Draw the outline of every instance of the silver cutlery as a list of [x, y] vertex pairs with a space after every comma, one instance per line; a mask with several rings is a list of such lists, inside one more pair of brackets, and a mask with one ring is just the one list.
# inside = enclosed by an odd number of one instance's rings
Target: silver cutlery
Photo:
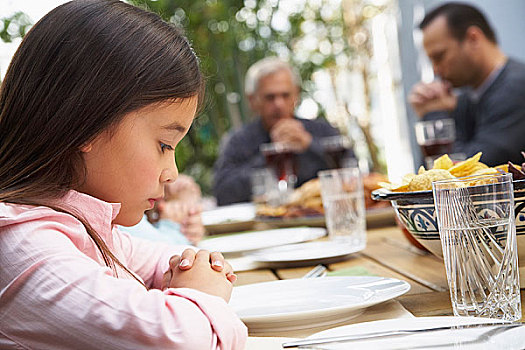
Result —
[[344, 342], [363, 340], [374, 338], [380, 338], [398, 336], [414, 334], [426, 332], [432, 332], [446, 330], [480, 328], [492, 327], [505, 328], [507, 330], [523, 326], [525, 324], [517, 323], [496, 323], [493, 322], [489, 323], [483, 323], [459, 325], [445, 326], [427, 328], [384, 331], [342, 336], [327, 337], [312, 339], [307, 339], [283, 343], [282, 348], [296, 348], [302, 346], [316, 345], [320, 344]]
[[320, 264], [316, 266], [311, 270], [305, 274], [302, 278], [313, 278], [322, 277], [326, 276], [327, 272], [327, 268], [324, 265]]

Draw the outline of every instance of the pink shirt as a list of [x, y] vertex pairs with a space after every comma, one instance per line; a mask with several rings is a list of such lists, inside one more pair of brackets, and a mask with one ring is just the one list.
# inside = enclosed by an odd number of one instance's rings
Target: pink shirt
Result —
[[[55, 211], [49, 208], [0, 203], [0, 349], [223, 349], [243, 349], [247, 335], [247, 329], [223, 299], [188, 288], [151, 289], [147, 290], [125, 272], [118, 270], [118, 277], [105, 265], [99, 252], [80, 221], [69, 215]], [[103, 239], [119, 260], [139, 276], [149, 288], [160, 288], [163, 273], [167, 270], [169, 257], [182, 252], [185, 246], [169, 246], [138, 239], [119, 231], [111, 223], [119, 211], [120, 205], [107, 203], [78, 192], [70, 191], [63, 202], [79, 211]]]

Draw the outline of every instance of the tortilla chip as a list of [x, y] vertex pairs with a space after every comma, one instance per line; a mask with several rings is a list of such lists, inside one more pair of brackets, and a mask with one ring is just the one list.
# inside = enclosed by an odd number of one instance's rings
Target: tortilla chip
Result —
[[408, 186], [409, 191], [417, 191], [432, 190], [432, 182], [442, 180], [449, 179], [453, 179], [454, 177], [448, 170], [440, 169], [431, 169], [426, 172], [418, 175], [414, 177]]
[[477, 154], [466, 160], [459, 162], [450, 168], [448, 169], [451, 174], [456, 177], [460, 177], [467, 176], [471, 173], [476, 164], [478, 164], [482, 154], [482, 152], [478, 152]]
[[454, 164], [453, 162], [448, 155], [449, 154], [445, 154], [434, 161], [433, 168], [434, 169], [442, 169], [447, 170], [451, 168]]

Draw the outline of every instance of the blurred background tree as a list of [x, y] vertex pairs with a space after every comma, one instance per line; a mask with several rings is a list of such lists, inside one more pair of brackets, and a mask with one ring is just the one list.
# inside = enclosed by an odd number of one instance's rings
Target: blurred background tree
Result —
[[[211, 193], [213, 165], [218, 155], [221, 140], [226, 133], [241, 126], [252, 118], [244, 93], [244, 75], [250, 65], [263, 57], [278, 56], [290, 62], [300, 73], [302, 80], [301, 103], [298, 109], [298, 115], [306, 118], [325, 118], [354, 140], [354, 148], [359, 157], [370, 163], [372, 170], [385, 171], [370, 131], [369, 110], [373, 102], [366, 87], [373, 77], [368, 66], [372, 52], [369, 20], [384, 9], [380, 5], [372, 4], [378, 0], [201, 0], [127, 0], [127, 2], [156, 12], [166, 20], [184, 28], [201, 61], [201, 65], [207, 80], [207, 102], [205, 108], [195, 121], [188, 135], [177, 148], [176, 157], [179, 170], [193, 177], [199, 184], [206, 195]], [[0, 38], [6, 42], [23, 37], [32, 24], [29, 18], [21, 11], [7, 18], [0, 19]], [[361, 92], [352, 81], [337, 82], [348, 73], [356, 72], [364, 88]], [[366, 107], [360, 109], [352, 106], [349, 100], [362, 100]], [[357, 91], [351, 97], [347, 91]]]
[[[242, 1], [228, 0], [208, 0], [204, 1], [184, 0], [128, 0], [133, 4], [144, 7], [159, 14], [166, 20], [184, 27], [202, 63], [202, 67], [207, 79], [207, 106], [195, 121], [188, 137], [184, 139], [177, 149], [176, 158], [181, 171], [195, 178], [205, 193], [210, 193], [213, 165], [219, 152], [220, 140], [228, 131], [239, 127], [252, 118], [244, 94], [244, 75], [250, 65], [266, 56], [278, 56], [288, 61], [297, 68], [302, 78], [302, 102], [298, 113], [307, 118], [327, 117], [322, 93], [318, 93], [313, 73], [320, 70], [329, 70], [337, 75], [337, 70], [347, 67], [354, 53], [347, 38], [341, 0], [246, 0]], [[345, 125], [336, 125], [346, 134]]]
[[[32, 24], [32, 22], [28, 16], [24, 13], [19, 11], [9, 16], [4, 17], [0, 17], [0, 40], [6, 43], [11, 43], [17, 39], [23, 38], [29, 29]], [[0, 75], [0, 84], [2, 80], [2, 75]]]
[[23, 38], [30, 27], [32, 23], [28, 16], [22, 12], [17, 12], [12, 15], [4, 18], [0, 18], [0, 39], [5, 42], [11, 42], [17, 38]]

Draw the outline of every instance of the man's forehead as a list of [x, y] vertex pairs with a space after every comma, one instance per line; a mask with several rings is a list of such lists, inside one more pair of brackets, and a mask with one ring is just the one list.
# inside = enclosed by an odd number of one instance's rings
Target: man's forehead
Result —
[[446, 21], [445, 17], [442, 16], [437, 18], [428, 25], [423, 31], [423, 45], [428, 54], [430, 55], [439, 51], [445, 50], [450, 44], [456, 40], [451, 34]]
[[286, 71], [279, 71], [265, 77], [260, 80], [257, 91], [262, 94], [269, 94], [290, 93], [296, 90], [299, 87], [296, 87], [290, 74]]
[[424, 41], [439, 41], [449, 39], [453, 39], [453, 38], [449, 29], [447, 20], [445, 16], [439, 16], [429, 23], [423, 30], [423, 35]]

